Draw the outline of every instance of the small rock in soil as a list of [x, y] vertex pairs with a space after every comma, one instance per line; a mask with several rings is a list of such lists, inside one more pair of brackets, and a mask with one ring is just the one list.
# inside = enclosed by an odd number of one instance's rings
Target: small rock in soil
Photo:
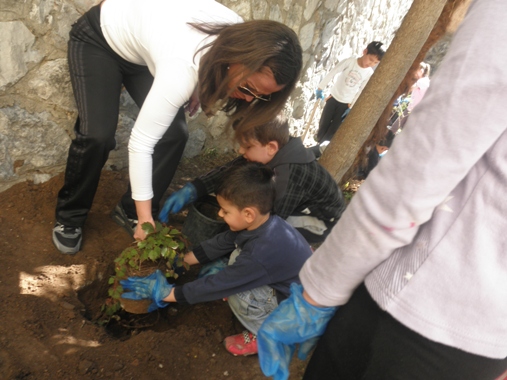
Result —
[[113, 364], [113, 368], [111, 368], [115, 371], [119, 371], [122, 370], [124, 366], [123, 365], [121, 362], [116, 362]]
[[218, 329], [214, 331], [213, 336], [215, 340], [217, 343], [221, 343], [224, 340], [223, 333], [220, 329]]
[[92, 368], [93, 366], [93, 362], [86, 360], [84, 360], [80, 362], [78, 368], [79, 373], [83, 375], [88, 373]]

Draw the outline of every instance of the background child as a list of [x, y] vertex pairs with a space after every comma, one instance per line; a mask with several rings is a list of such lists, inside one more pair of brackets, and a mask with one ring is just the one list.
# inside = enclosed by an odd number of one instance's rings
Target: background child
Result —
[[298, 273], [306, 259], [311, 256], [311, 250], [304, 238], [292, 227], [278, 216], [269, 214], [274, 202], [275, 192], [272, 169], [257, 163], [248, 163], [240, 166], [233, 166], [224, 173], [222, 184], [217, 190], [217, 199], [221, 208], [219, 214], [229, 226], [230, 230], [219, 234], [214, 238], [203, 242], [191, 252], [187, 253], [184, 260], [190, 265], [208, 263], [230, 254], [229, 265], [219, 272], [198, 279], [180, 286], [174, 286], [169, 284], [160, 270], [147, 277], [132, 277], [122, 282], [123, 287], [132, 291], [121, 295], [125, 298], [136, 299], [152, 298], [156, 307], [165, 307], [171, 302], [190, 304], [228, 298], [229, 305], [239, 320], [248, 330], [240, 334], [228, 337], [224, 342], [227, 350], [235, 355], [249, 355], [257, 353], [256, 333], [264, 320], [290, 293], [290, 283], [300, 283]]
[[387, 153], [390, 148], [392, 141], [392, 139], [385, 138], [377, 144], [370, 148], [367, 154], [367, 157], [365, 161], [358, 170], [356, 177], [358, 179], [366, 179], [370, 173], [377, 165], [380, 161], [383, 156]]
[[342, 61], [327, 74], [319, 84], [316, 93], [317, 98], [324, 99], [323, 91], [329, 82], [339, 74], [330, 92], [330, 96], [326, 99], [326, 104], [322, 113], [316, 139], [319, 144], [325, 141], [330, 141], [333, 136], [337, 131], [343, 120], [342, 116], [355, 102], [369, 79], [373, 73], [372, 67], [376, 66], [380, 61], [385, 53], [382, 48], [383, 42], [372, 41], [363, 52], [361, 57], [351, 57]]
[[187, 184], [180, 190], [172, 194], [167, 200], [159, 217], [161, 221], [167, 222], [169, 213], [177, 213], [186, 205], [204, 195], [213, 193], [221, 182], [224, 170], [233, 166], [240, 166], [250, 161], [263, 163], [275, 170], [276, 197], [273, 212], [293, 225], [302, 234], [309, 243], [321, 243], [338, 220], [345, 206], [342, 192], [332, 177], [316, 160], [314, 154], [303, 146], [300, 138], [290, 137], [288, 123], [284, 115], [278, 115], [273, 121], [259, 126], [247, 132], [236, 133], [235, 138], [240, 145], [239, 152], [241, 156], [201, 177]]
[[430, 72], [431, 68], [429, 64], [421, 62], [418, 69], [415, 73], [413, 80], [415, 82], [411, 87], [408, 94], [404, 94], [397, 99], [393, 108], [393, 114], [389, 122], [388, 129], [395, 135], [402, 130], [407, 120], [410, 113], [412, 112], [416, 105], [420, 103], [430, 85]]

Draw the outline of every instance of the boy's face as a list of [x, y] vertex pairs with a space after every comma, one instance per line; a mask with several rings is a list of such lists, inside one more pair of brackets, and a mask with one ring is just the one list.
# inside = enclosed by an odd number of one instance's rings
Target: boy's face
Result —
[[238, 231], [245, 230], [250, 224], [248, 219], [244, 212], [237, 207], [229, 201], [225, 199], [219, 195], [217, 195], [217, 200], [221, 208], [220, 209], [218, 215], [223, 218], [228, 225], [232, 231]]
[[358, 63], [360, 67], [365, 68], [373, 67], [377, 65], [380, 61], [376, 55], [371, 54], [367, 54], [367, 49], [365, 49], [363, 53], [363, 56], [359, 58]]
[[256, 162], [266, 164], [270, 162], [278, 150], [278, 145], [274, 140], [263, 146], [258, 140], [252, 139], [247, 142], [241, 142], [238, 152], [240, 154], [248, 161], [252, 162]]

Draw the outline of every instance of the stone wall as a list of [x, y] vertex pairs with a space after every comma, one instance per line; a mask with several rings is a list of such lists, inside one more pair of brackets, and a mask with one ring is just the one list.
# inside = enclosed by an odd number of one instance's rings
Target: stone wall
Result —
[[[70, 82], [67, 71], [66, 50], [67, 36], [73, 22], [97, 1], [93, 0], [2, 0], [0, 7], [0, 116], [0, 192], [18, 182], [28, 180], [40, 183], [64, 170], [67, 151], [72, 137], [76, 113]], [[321, 78], [337, 61], [361, 52], [369, 41], [380, 40], [389, 43], [413, 0], [223, 0], [222, 3], [234, 10], [245, 19], [258, 19], [267, 18], [285, 23], [298, 32], [304, 52], [304, 68], [301, 80], [286, 107], [286, 112], [291, 121], [292, 134], [300, 136], [315, 100], [313, 92]], [[223, 113], [208, 119], [201, 113], [189, 120], [190, 140], [184, 156], [191, 157], [208, 148], [223, 152], [232, 148], [230, 138], [223, 129]], [[117, 143], [117, 147], [111, 152], [106, 168], [121, 169], [127, 166], [127, 141], [138, 111], [128, 94], [122, 94]]]

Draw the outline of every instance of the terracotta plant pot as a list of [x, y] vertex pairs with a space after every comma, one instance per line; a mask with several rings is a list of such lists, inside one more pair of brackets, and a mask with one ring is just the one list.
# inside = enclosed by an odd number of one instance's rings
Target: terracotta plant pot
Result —
[[137, 300], [133, 300], [121, 298], [120, 301], [121, 307], [127, 312], [133, 314], [146, 314], [148, 313], [148, 309], [152, 302], [152, 300], [150, 299]]

